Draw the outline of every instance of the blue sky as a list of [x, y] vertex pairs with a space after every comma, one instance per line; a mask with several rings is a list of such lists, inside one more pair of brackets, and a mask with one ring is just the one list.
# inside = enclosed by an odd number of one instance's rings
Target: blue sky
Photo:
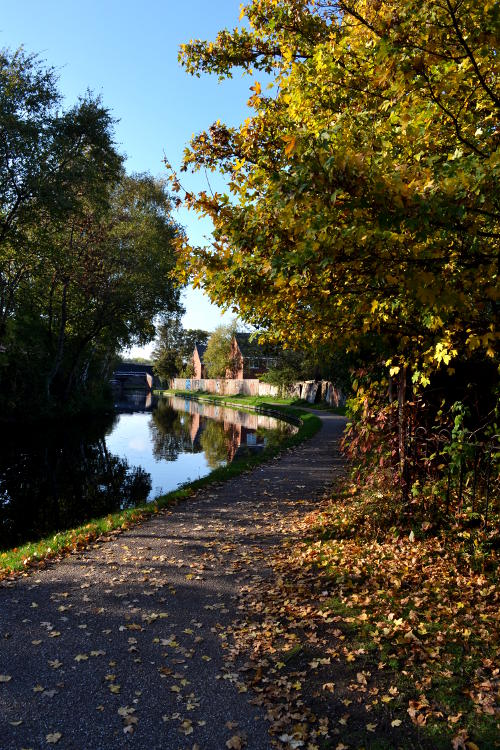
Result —
[[[0, 26], [0, 46], [14, 49], [22, 45], [29, 52], [39, 53], [42, 59], [58, 71], [60, 89], [70, 105], [88, 89], [102, 96], [103, 103], [119, 121], [116, 126], [116, 139], [120, 150], [127, 155], [126, 167], [129, 172], [147, 171], [157, 176], [166, 175], [162, 160], [165, 153], [173, 165], [178, 166], [184, 149], [192, 134], [206, 128], [218, 118], [231, 125], [241, 122], [248, 113], [246, 104], [253, 81], [237, 72], [234, 79], [219, 84], [215, 77], [192, 78], [186, 74], [177, 61], [179, 45], [193, 38], [212, 39], [221, 28], [237, 26], [239, 16], [239, 0], [151, 0], [143, 4], [129, 0], [20, 0], [1, 3]], [[185, 326], [212, 329], [221, 321], [220, 312], [196, 291], [187, 292]], [[210, 234], [210, 225], [201, 223], [194, 214], [181, 210], [177, 216], [193, 241], [200, 242]], [[183, 178], [183, 182], [190, 191], [207, 186], [202, 175]]]

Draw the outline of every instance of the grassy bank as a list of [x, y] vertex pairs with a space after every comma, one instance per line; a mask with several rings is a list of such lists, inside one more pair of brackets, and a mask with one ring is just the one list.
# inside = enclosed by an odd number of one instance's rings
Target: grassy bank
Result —
[[[300, 419], [300, 426], [296, 433], [287, 437], [281, 444], [268, 446], [258, 454], [243, 457], [226, 466], [219, 467], [206, 476], [181, 486], [180, 488], [158, 498], [154, 501], [132, 509], [128, 509], [91, 520], [76, 528], [60, 531], [37, 541], [25, 543], [21, 546], [0, 551], [0, 580], [34, 567], [42, 567], [46, 561], [83, 548], [93, 542], [110, 539], [110, 535], [118, 533], [144, 520], [167, 507], [189, 498], [198, 490], [208, 485], [224, 481], [237, 476], [242, 473], [275, 456], [282, 450], [299, 444], [313, 435], [320, 429], [321, 425], [319, 418], [312, 414], [280, 405], [272, 408], [286, 418]], [[247, 403], [249, 407], [256, 405]], [[258, 406], [266, 406], [263, 402]]]
[[253, 407], [272, 408], [276, 405], [293, 407], [293, 411], [288, 412], [290, 416], [296, 414], [296, 408], [303, 408], [328, 411], [328, 412], [342, 416], [346, 414], [346, 407], [331, 407], [325, 402], [320, 402], [312, 404], [302, 399], [288, 398], [282, 398], [275, 396], [246, 396], [241, 394], [229, 395], [220, 395], [202, 391], [168, 390], [160, 391], [164, 395], [191, 397], [201, 400], [207, 400], [215, 402], [228, 403], [236, 404], [241, 407], [248, 406]]

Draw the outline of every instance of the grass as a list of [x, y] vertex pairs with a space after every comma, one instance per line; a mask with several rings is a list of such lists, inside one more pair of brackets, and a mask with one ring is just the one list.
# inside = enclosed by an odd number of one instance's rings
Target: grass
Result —
[[[0, 551], [0, 580], [12, 575], [34, 568], [43, 566], [45, 561], [79, 550], [96, 541], [109, 539], [109, 535], [118, 533], [146, 520], [153, 515], [194, 495], [196, 491], [206, 486], [233, 478], [276, 456], [282, 450], [298, 445], [314, 435], [321, 428], [321, 421], [315, 415], [281, 405], [273, 406], [273, 411], [278, 412], [285, 418], [299, 418], [300, 424], [298, 431], [294, 434], [286, 437], [279, 445], [274, 444], [267, 447], [257, 454], [243, 457], [227, 465], [216, 469], [206, 476], [194, 481], [183, 485], [177, 489], [159, 497], [154, 501], [132, 509], [127, 509], [99, 518], [93, 519], [78, 527], [58, 532], [36, 541], [26, 543], [21, 546]], [[246, 403], [247, 406], [263, 405]], [[225, 402], [222, 397], [218, 401]]]

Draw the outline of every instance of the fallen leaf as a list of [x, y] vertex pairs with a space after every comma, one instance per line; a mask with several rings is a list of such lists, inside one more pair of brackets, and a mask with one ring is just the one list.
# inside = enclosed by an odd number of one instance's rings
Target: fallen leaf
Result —
[[241, 750], [244, 746], [244, 741], [242, 737], [238, 735], [234, 735], [225, 743], [227, 748], [230, 750]]
[[46, 735], [46, 739], [47, 743], [51, 744], [55, 744], [58, 743], [62, 736], [62, 732], [53, 732], [55, 733], [50, 733]]

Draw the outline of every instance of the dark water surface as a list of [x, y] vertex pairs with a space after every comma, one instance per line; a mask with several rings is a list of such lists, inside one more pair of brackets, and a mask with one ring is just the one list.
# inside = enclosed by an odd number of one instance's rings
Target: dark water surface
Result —
[[115, 405], [117, 413], [102, 417], [50, 425], [25, 427], [21, 430], [4, 428], [0, 440], [0, 551], [82, 523], [89, 519], [128, 507], [133, 507], [195, 479], [247, 452], [261, 449], [267, 443], [281, 440], [295, 428], [269, 416], [242, 412], [221, 406], [186, 400], [178, 397], [158, 399], [142, 392], [133, 392], [121, 396]]

